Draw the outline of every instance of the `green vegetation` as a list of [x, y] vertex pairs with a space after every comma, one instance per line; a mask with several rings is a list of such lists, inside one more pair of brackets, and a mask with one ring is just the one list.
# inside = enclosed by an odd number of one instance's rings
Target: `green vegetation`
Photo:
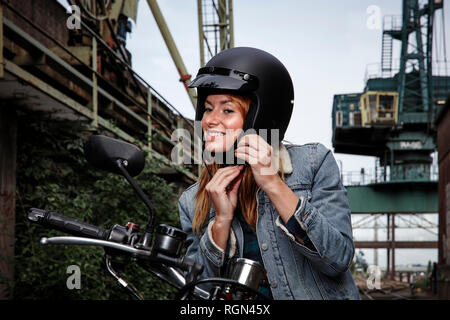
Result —
[[[108, 274], [104, 265], [104, 252], [102, 248], [78, 246], [42, 246], [39, 242], [40, 238], [46, 236], [66, 235], [28, 222], [27, 217], [29, 208], [34, 207], [50, 210], [93, 224], [109, 228], [116, 224], [124, 225], [131, 220], [143, 228], [148, 220], [148, 210], [123, 177], [99, 171], [88, 164], [83, 155], [83, 146], [90, 129], [87, 124], [75, 121], [53, 119], [49, 114], [21, 110], [18, 115], [16, 219], [15, 281], [12, 285], [15, 299], [129, 299], [128, 293]], [[179, 223], [175, 187], [157, 175], [161, 163], [148, 156], [145, 170], [135, 179], [149, 197], [157, 210], [156, 224], [165, 223], [179, 227]], [[132, 261], [116, 268], [126, 280], [130, 280], [147, 299], [173, 299], [174, 289], [143, 270]], [[77, 265], [81, 272], [81, 289], [67, 289], [66, 282], [68, 277], [67, 268], [71, 265]]]

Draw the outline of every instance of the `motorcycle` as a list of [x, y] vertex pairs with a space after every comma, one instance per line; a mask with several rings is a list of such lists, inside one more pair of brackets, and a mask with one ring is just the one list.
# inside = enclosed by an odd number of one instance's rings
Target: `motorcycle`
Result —
[[30, 208], [28, 215], [28, 220], [48, 228], [58, 230], [72, 236], [43, 237], [39, 242], [43, 245], [71, 245], [98, 246], [104, 248], [106, 269], [133, 298], [140, 300], [145, 299], [135, 286], [124, 279], [114, 268], [113, 262], [115, 258], [126, 257], [136, 261], [139, 266], [149, 273], [177, 289], [175, 299], [186, 300], [265, 300], [268, 298], [258, 291], [265, 272], [260, 263], [244, 258], [239, 258], [231, 260], [227, 268], [226, 277], [199, 278], [203, 270], [203, 265], [192, 259], [182, 254], [187, 234], [181, 229], [165, 224], [154, 226], [155, 209], [149, 199], [133, 178], [143, 171], [145, 163], [144, 152], [134, 145], [111, 137], [100, 135], [92, 135], [87, 142], [84, 149], [86, 160], [96, 168], [122, 175], [134, 190], [149, 210], [149, 221], [142, 233], [134, 222], [128, 222], [125, 226], [116, 224], [108, 230], [61, 214], [38, 208]]

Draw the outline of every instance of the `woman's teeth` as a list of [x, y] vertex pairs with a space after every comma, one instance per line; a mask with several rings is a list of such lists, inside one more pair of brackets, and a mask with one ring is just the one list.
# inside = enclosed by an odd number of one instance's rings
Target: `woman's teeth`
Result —
[[220, 132], [208, 132], [208, 135], [213, 136], [223, 136], [224, 134]]

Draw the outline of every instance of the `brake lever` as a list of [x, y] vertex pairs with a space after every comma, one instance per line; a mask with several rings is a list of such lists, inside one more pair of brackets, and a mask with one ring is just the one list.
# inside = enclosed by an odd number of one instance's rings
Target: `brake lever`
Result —
[[[183, 277], [175, 268], [169, 267], [169, 273], [171, 277], [178, 278], [178, 282], [185, 285], [196, 281], [198, 276], [203, 270], [203, 265], [198, 263], [194, 260], [186, 257], [183, 257], [182, 259], [170, 257], [156, 252], [156, 254], [146, 250], [138, 249], [128, 245], [102, 240], [82, 237], [66, 236], [58, 236], [49, 238], [45, 237], [41, 238], [40, 243], [43, 245], [82, 245], [99, 246], [118, 250], [129, 254], [133, 257], [147, 261], [158, 261], [161, 263], [167, 263], [174, 266], [182, 267], [187, 273], [186, 277]], [[207, 292], [196, 287], [196, 293], [204, 299], [209, 296]]]
[[72, 245], [83, 245], [98, 246], [105, 247], [118, 250], [130, 254], [136, 258], [147, 259], [151, 256], [151, 252], [145, 250], [137, 249], [131, 246], [113, 242], [108, 241], [89, 238], [80, 237], [64, 236], [54, 237], [49, 238], [45, 237], [41, 238], [40, 243], [43, 245], [53, 244]]

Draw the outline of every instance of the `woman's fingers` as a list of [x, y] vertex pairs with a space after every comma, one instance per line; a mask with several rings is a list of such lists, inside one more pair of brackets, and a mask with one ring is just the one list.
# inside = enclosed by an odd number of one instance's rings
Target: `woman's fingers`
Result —
[[[239, 142], [237, 148], [235, 152], [236, 157], [240, 158], [248, 162], [251, 166], [259, 163], [263, 165], [269, 165], [271, 161], [272, 151], [272, 147], [263, 139], [257, 135], [249, 135], [242, 138]], [[243, 157], [243, 155], [248, 155], [248, 157]]]
[[231, 167], [227, 167], [219, 169], [213, 177], [206, 187], [207, 192], [212, 193], [226, 193], [226, 189], [235, 178], [240, 174], [242, 166], [235, 166]]
[[242, 172], [243, 165], [240, 165], [239, 172], [237, 176], [231, 181], [227, 187], [227, 191], [228, 189], [231, 193], [232, 192], [236, 191], [243, 177]]
[[237, 166], [235, 167], [227, 167], [218, 170], [206, 187], [206, 190], [216, 209], [216, 219], [225, 219], [227, 222], [233, 218], [235, 209], [237, 204], [237, 189], [240, 182], [238, 182], [241, 178], [237, 177], [240, 175], [243, 166]]
[[235, 155], [238, 158], [243, 160], [249, 164], [250, 165], [254, 165], [258, 163], [258, 159], [257, 155], [253, 155], [249, 152], [245, 150], [236, 150]]
[[229, 187], [229, 192], [232, 194], [237, 194], [238, 189], [243, 177], [240, 173], [232, 182]]
[[261, 157], [258, 151], [250, 147], [244, 146], [240, 147], [238, 147], [235, 152], [235, 156], [238, 158], [242, 159], [249, 163], [250, 165], [255, 164], [256, 164]]
[[244, 160], [251, 166], [254, 177], [259, 186], [267, 182], [265, 176], [272, 176], [276, 174], [278, 170], [277, 165], [272, 156], [272, 148], [264, 139], [257, 135], [248, 135], [241, 139], [235, 152], [236, 157]]
[[272, 160], [271, 156], [267, 150], [257, 150], [251, 147], [245, 146], [241, 146], [236, 149], [235, 154], [236, 157], [242, 159], [251, 165], [255, 165], [259, 164], [263, 166], [266, 166], [271, 164]]
[[272, 148], [263, 138], [258, 135], [254, 134], [250, 135], [248, 135], [243, 137], [239, 142], [237, 146], [238, 148], [241, 147], [246, 147], [246, 146], [252, 149], [256, 150], [263, 155], [268, 156], [272, 155]]
[[211, 179], [209, 183], [211, 184], [215, 184], [223, 179], [223, 177], [235, 171], [236, 169], [235, 167], [229, 166], [230, 167], [221, 168], [217, 171]]

